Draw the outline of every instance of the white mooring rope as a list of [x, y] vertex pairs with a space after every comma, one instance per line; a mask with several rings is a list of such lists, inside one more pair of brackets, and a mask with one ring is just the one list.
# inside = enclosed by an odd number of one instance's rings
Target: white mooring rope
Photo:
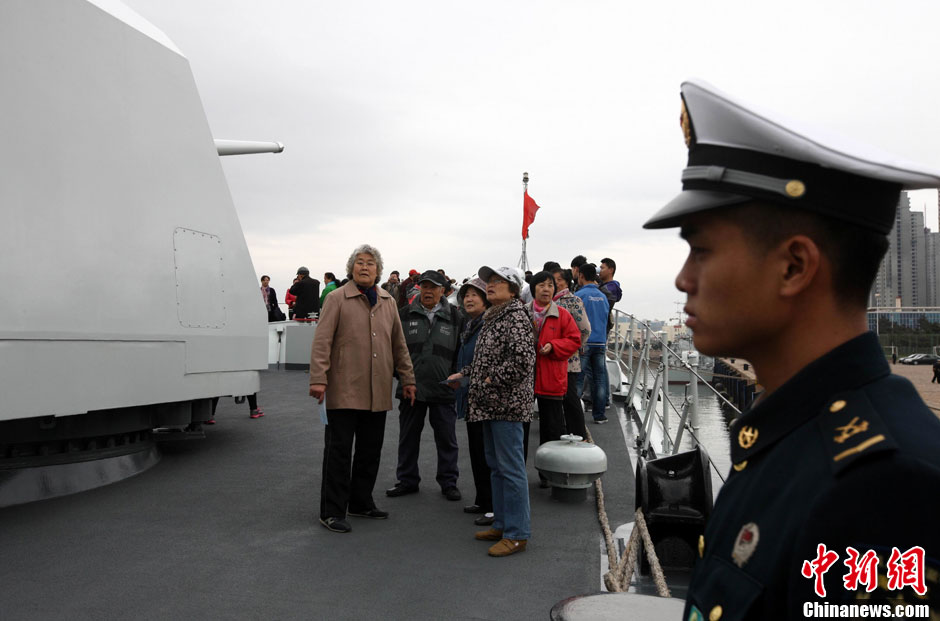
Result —
[[[641, 537], [648, 558], [658, 595], [662, 597], [671, 597], [664, 574], [655, 551], [642, 510], [638, 508], [635, 515], [635, 524], [622, 557], [618, 560], [613, 537], [606, 511], [604, 498], [603, 485], [600, 479], [596, 479], [595, 485], [598, 520], [603, 531], [610, 570], [602, 577], [609, 592], [624, 592], [628, 590], [637, 558], [637, 550]], [[587, 440], [593, 442], [590, 432], [586, 430]]]

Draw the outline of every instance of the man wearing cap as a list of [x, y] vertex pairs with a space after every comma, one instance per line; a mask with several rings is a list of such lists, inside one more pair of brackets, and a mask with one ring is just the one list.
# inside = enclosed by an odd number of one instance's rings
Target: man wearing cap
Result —
[[791, 129], [786, 122], [756, 112], [700, 81], [683, 83], [681, 123], [689, 151], [688, 164], [682, 175], [683, 192], [646, 223], [645, 228], [679, 227], [691, 250], [675, 284], [687, 297], [685, 311], [699, 352], [749, 359], [765, 392], [730, 428], [732, 468], [714, 506], [698, 548], [685, 611], [685, 619], [785, 619], [815, 614], [820, 604], [928, 604], [935, 615], [940, 611], [940, 534], [936, 521], [940, 483], [940, 423], [907, 380], [891, 374], [877, 337], [867, 330], [865, 302], [887, 244], [901, 190], [940, 186], [940, 173]]
[[420, 478], [418, 464], [420, 441], [426, 413], [433, 431], [437, 452], [437, 481], [444, 496], [451, 501], [461, 500], [461, 494], [457, 486], [458, 472], [458, 448], [456, 434], [455, 392], [447, 385], [442, 383], [455, 369], [462, 323], [460, 313], [443, 296], [446, 281], [443, 275], [433, 270], [427, 270], [416, 279], [420, 292], [413, 302], [400, 310], [400, 316], [417, 383], [417, 396], [414, 402], [400, 400], [400, 429], [398, 453], [397, 483], [385, 493], [392, 498], [418, 492]]
[[306, 319], [320, 310], [319, 289], [320, 282], [316, 279], [310, 277], [310, 273], [307, 267], [301, 266], [297, 271], [297, 276], [299, 280], [293, 284], [289, 291], [291, 295], [296, 296], [294, 307], [294, 319]]

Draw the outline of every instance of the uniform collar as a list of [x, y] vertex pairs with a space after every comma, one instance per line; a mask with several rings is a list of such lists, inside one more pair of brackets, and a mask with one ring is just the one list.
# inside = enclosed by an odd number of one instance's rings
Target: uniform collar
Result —
[[890, 367], [885, 359], [877, 335], [867, 332], [839, 346], [807, 365], [775, 392], [742, 415], [730, 429], [731, 455], [733, 464], [739, 464], [770, 448], [778, 441], [820, 413], [830, 396], [837, 393], [851, 390], [890, 374]]

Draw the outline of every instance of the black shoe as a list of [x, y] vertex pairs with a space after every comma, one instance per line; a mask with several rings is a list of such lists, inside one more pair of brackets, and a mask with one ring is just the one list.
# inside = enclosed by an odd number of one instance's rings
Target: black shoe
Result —
[[479, 517], [474, 520], [474, 524], [478, 526], [486, 526], [494, 524], [495, 519], [494, 515], [490, 512], [489, 512], [484, 515]]
[[327, 529], [333, 532], [342, 533], [349, 533], [352, 529], [348, 522], [339, 518], [331, 517], [326, 518], [320, 518], [320, 523]]
[[397, 497], [418, 492], [418, 486], [406, 486], [399, 483], [394, 486], [386, 490], [386, 495], [390, 497]]
[[390, 513], [374, 508], [370, 509], [358, 511], [350, 510], [346, 513], [350, 516], [368, 518], [380, 520], [388, 519]]
[[594, 423], [599, 425], [601, 424], [605, 424], [608, 422], [608, 418], [605, 416], [601, 418], [594, 419]]
[[462, 496], [459, 490], [456, 486], [452, 486], [442, 490], [442, 494], [450, 501], [458, 501], [462, 499]]
[[462, 509], [465, 513], [474, 514], [481, 514], [486, 512], [484, 508], [476, 504], [466, 506]]

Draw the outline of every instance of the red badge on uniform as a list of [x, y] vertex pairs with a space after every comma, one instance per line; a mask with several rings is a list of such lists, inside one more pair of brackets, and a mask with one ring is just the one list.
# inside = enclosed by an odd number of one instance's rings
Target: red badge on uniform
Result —
[[753, 554], [757, 546], [759, 539], [759, 529], [756, 523], [746, 523], [740, 530], [736, 538], [732, 553], [732, 558], [738, 567], [743, 567]]

